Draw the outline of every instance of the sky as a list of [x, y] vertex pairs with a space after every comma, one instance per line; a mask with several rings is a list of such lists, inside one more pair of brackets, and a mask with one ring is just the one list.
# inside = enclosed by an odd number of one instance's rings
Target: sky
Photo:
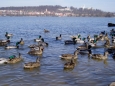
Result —
[[115, 0], [0, 0], [0, 7], [4, 7], [15, 6], [19, 6], [17, 7], [22, 6], [33, 6], [48, 5], [57, 5], [70, 7], [71, 6], [78, 8], [85, 6], [87, 8], [92, 7], [94, 9], [99, 9], [103, 11], [110, 12], [115, 12]]

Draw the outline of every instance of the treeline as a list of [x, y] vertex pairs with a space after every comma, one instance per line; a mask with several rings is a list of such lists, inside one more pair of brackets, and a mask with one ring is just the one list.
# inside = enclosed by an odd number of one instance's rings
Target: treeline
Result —
[[31, 12], [45, 12], [46, 10], [51, 13], [49, 15], [51, 14], [54, 15], [54, 13], [60, 13], [67, 14], [67, 12], [69, 16], [90, 16], [93, 17], [91, 16], [98, 17], [114, 17], [115, 15], [115, 13], [108, 12], [104, 12], [104, 11], [98, 9], [94, 9], [90, 8], [91, 9], [86, 8], [82, 9], [84, 8], [79, 8], [71, 7], [67, 8], [69, 7], [64, 7], [57, 5], [54, 6], [50, 5], [46, 5], [42, 6], [31, 6], [17, 7], [1, 7], [0, 10], [7, 10], [5, 11], [12, 10], [16, 11]]

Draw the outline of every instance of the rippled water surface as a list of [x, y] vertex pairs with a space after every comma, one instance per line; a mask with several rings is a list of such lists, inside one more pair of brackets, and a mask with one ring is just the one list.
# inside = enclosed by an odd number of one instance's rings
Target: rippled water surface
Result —
[[[13, 36], [11, 39], [11, 44], [9, 45], [15, 45], [16, 42], [20, 40], [20, 38], [23, 38], [25, 42], [25, 45], [20, 47], [19, 49], [13, 49], [5, 50], [3, 46], [0, 47], [0, 57], [4, 58], [8, 58], [9, 56], [15, 54], [16, 56], [20, 52], [22, 55], [24, 59], [23, 61], [15, 64], [10, 64], [0, 65], [0, 86], [106, 86], [115, 80], [115, 60], [111, 57], [113, 56], [109, 55], [107, 60], [105, 61], [96, 61], [92, 59], [88, 58], [88, 56], [86, 55], [78, 55], [78, 59], [76, 61], [76, 65], [74, 69], [72, 70], [64, 70], [63, 68], [64, 64], [66, 61], [61, 60], [59, 56], [65, 53], [69, 53], [73, 54], [73, 53], [76, 49], [78, 45], [66, 45], [64, 44], [64, 40], [72, 39], [69, 36], [74, 35], [81, 34], [82, 37], [85, 37], [89, 35], [93, 36], [94, 34], [98, 34], [102, 31], [106, 31], [108, 34], [112, 28], [107, 26], [108, 22], [112, 22], [115, 23], [115, 18], [102, 18], [98, 17], [94, 18], [84, 17], [0, 17], [0, 39], [5, 39], [5, 33], [8, 32], [13, 34]], [[42, 56], [39, 56], [41, 64], [40, 68], [36, 68], [31, 70], [25, 70], [24, 71], [23, 66], [25, 62], [35, 61], [37, 56], [33, 56], [26, 53], [30, 50], [27, 46], [31, 44], [36, 44], [33, 39], [38, 38], [40, 34], [43, 37], [45, 41], [49, 43], [49, 46], [45, 48]], [[104, 48], [101, 48], [92, 50], [96, 53], [103, 53], [105, 49]], [[62, 40], [58, 41], [55, 40], [55, 37], [60, 35], [58, 34], [62, 34]], [[50, 33], [44, 33], [44, 29], [46, 29], [50, 30]]]

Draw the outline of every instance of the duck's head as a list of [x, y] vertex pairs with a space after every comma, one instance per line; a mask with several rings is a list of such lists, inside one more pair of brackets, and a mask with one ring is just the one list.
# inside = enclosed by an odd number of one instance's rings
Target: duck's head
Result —
[[39, 35], [39, 38], [41, 38], [41, 35]]
[[41, 42], [44, 42], [44, 38], [40, 39], [43, 41]]

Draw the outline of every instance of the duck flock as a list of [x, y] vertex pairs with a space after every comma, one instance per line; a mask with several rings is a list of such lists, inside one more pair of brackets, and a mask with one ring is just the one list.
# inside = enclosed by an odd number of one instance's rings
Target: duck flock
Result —
[[[67, 69], [72, 69], [74, 68], [76, 64], [75, 60], [79, 58], [78, 55], [79, 54], [87, 54], [88, 56], [89, 57], [93, 59], [102, 60], [106, 60], [108, 58], [108, 54], [111, 54], [114, 58], [115, 56], [115, 52], [114, 54], [115, 48], [115, 30], [113, 29], [111, 29], [109, 33], [105, 32], [106, 31], [100, 32], [101, 33], [95, 35], [95, 33], [93, 37], [92, 38], [89, 34], [86, 38], [82, 38], [80, 34], [75, 35], [70, 37], [72, 39], [70, 40], [65, 40], [64, 43], [66, 45], [75, 45], [80, 44], [76, 49], [76, 50], [72, 52], [75, 54], [67, 54], [69, 53], [65, 54], [66, 53], [59, 55], [59, 58], [68, 61], [64, 64], [64, 68]], [[49, 43], [45, 42], [41, 35], [40, 34], [39, 38], [34, 39], [32, 40], [38, 43], [36, 44], [34, 44], [27, 46], [31, 49], [28, 52], [28, 54], [33, 55], [42, 55], [44, 51], [45, 47], [48, 47]], [[13, 35], [14, 34], [9, 34], [7, 31], [5, 35], [6, 39], [2, 40], [0, 40], [0, 46], [5, 46], [2, 48], [8, 49], [9, 49], [9, 50], [14, 48], [15, 49], [19, 49], [20, 44], [21, 45], [24, 45], [25, 43], [25, 42], [22, 37], [17, 43], [16, 41], [16, 45], [10, 45], [11, 40], [10, 40]], [[23, 60], [23, 58], [20, 52], [18, 56], [13, 55], [8, 57], [9, 58], [0, 58], [0, 64], [13, 64], [19, 62]], [[31, 62], [25, 63], [23, 67], [26, 69], [28, 69], [35, 68], [40, 66], [40, 60], [38, 56], [35, 62]], [[94, 49], [98, 49], [99, 48], [104, 48], [103, 54], [99, 53], [97, 53], [93, 52]], [[61, 33], [58, 37], [55, 37], [56, 42], [57, 41], [62, 39], [63, 37]], [[50, 31], [45, 29], [44, 28], [44, 33], [50, 33]]]

